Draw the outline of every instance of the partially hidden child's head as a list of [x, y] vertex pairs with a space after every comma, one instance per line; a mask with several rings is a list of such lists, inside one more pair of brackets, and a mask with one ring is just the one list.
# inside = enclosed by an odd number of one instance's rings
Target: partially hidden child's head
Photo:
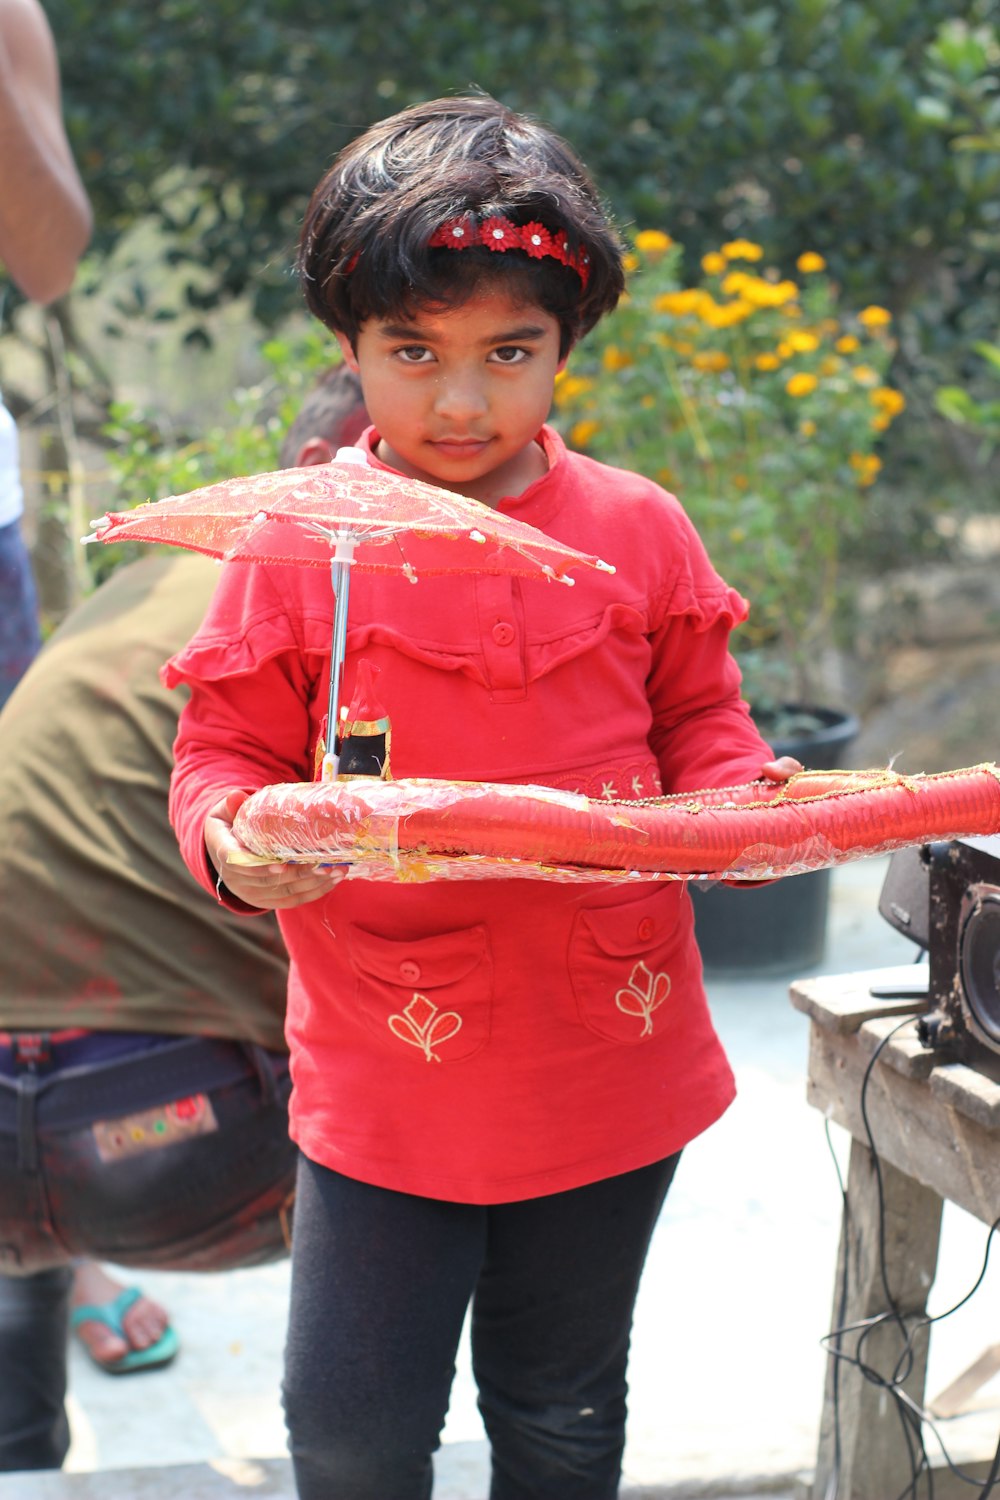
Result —
[[358, 376], [344, 364], [336, 364], [322, 373], [305, 397], [283, 440], [279, 458], [280, 467], [308, 466], [330, 461], [338, 448], [354, 444], [370, 423]]
[[371, 127], [341, 152], [314, 191], [302, 228], [297, 264], [309, 308], [326, 326], [355, 343], [359, 329], [368, 319], [412, 318], [417, 309], [457, 307], [485, 286], [502, 288], [513, 300], [540, 306], [559, 322], [561, 357], [617, 303], [624, 286], [621, 244], [586, 169], [566, 143], [550, 129], [482, 94], [441, 99], [411, 107]]

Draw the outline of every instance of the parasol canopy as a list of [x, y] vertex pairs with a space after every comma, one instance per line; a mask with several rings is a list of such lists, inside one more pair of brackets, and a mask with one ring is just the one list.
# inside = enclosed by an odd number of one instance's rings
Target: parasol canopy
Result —
[[[588, 567], [614, 573], [612, 565], [562, 543], [531, 526], [469, 498], [408, 477], [372, 467], [364, 450], [342, 447], [330, 463], [232, 478], [95, 520], [86, 542], [148, 541], [188, 548], [225, 561], [330, 566], [335, 598], [328, 725], [337, 726], [341, 675], [345, 658], [350, 569], [401, 573], [415, 583], [422, 576], [471, 573], [516, 576], [571, 585], [570, 568]], [[336, 759], [328, 745], [323, 767], [324, 780], [337, 775]]]
[[569, 568], [592, 567], [614, 572], [612, 567], [480, 502], [420, 481], [369, 466], [362, 449], [340, 449], [331, 463], [232, 478], [95, 520], [92, 534], [83, 540], [163, 542], [225, 560], [327, 566], [338, 541], [348, 537], [354, 543], [357, 565], [371, 572], [401, 572], [410, 577], [468, 573], [516, 575], [572, 584]]

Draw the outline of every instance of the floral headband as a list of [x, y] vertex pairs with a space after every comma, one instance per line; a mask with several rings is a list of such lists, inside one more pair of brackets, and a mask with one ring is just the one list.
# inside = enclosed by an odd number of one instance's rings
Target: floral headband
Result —
[[480, 222], [468, 214], [445, 221], [434, 232], [428, 241], [429, 247], [441, 247], [456, 251], [482, 245], [494, 252], [521, 250], [533, 259], [551, 258], [577, 272], [585, 289], [590, 275], [589, 258], [581, 249], [575, 256], [562, 229], [549, 229], [535, 221], [518, 226], [504, 216], [491, 216]]

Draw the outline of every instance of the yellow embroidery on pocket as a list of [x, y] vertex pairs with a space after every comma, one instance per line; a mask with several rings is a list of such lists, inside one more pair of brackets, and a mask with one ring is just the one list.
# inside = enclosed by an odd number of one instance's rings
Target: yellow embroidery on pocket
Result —
[[640, 961], [635, 964], [629, 979], [628, 987], [618, 990], [615, 999], [616, 1007], [625, 1014], [643, 1018], [644, 1023], [641, 1036], [651, 1035], [653, 1031], [652, 1013], [669, 997], [671, 986], [670, 976], [665, 973], [653, 974], [644, 962]]
[[394, 1014], [388, 1018], [389, 1028], [398, 1039], [422, 1049], [427, 1061], [442, 1061], [433, 1049], [456, 1035], [462, 1025], [462, 1018], [455, 1012], [439, 1012], [438, 1007], [425, 996], [415, 992], [402, 1014]]

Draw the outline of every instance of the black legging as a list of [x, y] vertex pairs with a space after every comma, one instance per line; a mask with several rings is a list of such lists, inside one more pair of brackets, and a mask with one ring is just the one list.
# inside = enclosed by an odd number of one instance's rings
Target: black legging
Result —
[[649, 1240], [678, 1161], [674, 1158], [568, 1192], [509, 1204], [476, 1207], [416, 1197], [364, 1184], [300, 1158], [292, 1263], [292, 1288], [284, 1399], [299, 1500], [429, 1500], [432, 1484], [432, 1458], [444, 1422], [466, 1307], [473, 1298], [472, 1353], [481, 1411], [493, 1450], [492, 1500], [613, 1500], [618, 1490], [625, 1427], [626, 1367], [633, 1308]]

